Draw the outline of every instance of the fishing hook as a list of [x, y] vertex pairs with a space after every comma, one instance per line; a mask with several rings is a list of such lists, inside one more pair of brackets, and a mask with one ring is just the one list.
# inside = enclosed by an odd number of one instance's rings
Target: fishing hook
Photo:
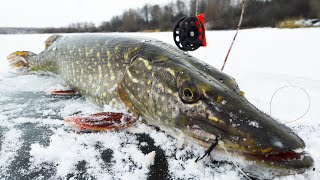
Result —
[[209, 156], [213, 149], [218, 145], [220, 138], [219, 134], [214, 141], [210, 146], [205, 152], [205, 153], [201, 158], [199, 155], [195, 161], [196, 163], [201, 160], [207, 155]]

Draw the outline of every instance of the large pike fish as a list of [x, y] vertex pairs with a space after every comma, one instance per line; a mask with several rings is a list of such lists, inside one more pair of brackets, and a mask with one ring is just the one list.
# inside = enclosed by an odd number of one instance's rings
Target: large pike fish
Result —
[[[257, 165], [272, 171], [273, 175], [285, 175], [305, 172], [305, 170], [313, 166], [313, 159], [304, 151], [305, 143], [293, 130], [277, 121], [259, 110], [244, 97], [244, 93], [240, 90], [234, 78], [195, 58], [182, 52], [175, 47], [159, 41], [140, 38], [118, 36], [96, 35], [88, 35], [63, 36], [55, 35], [50, 37], [46, 42], [46, 49], [39, 54], [23, 51], [15, 52], [8, 56], [11, 67], [20, 70], [36, 71], [41, 70], [57, 74], [69, 87], [101, 106], [108, 104], [123, 104], [132, 113], [143, 118], [145, 122], [175, 133], [181, 133], [207, 148], [216, 141], [216, 137], [220, 137], [219, 141], [223, 142], [223, 148], [220, 143], [216, 148], [217, 151], [224, 149], [252, 162]], [[83, 129], [99, 130], [124, 128], [134, 123], [135, 118], [114, 113], [100, 113], [89, 116], [68, 118], [68, 122], [76, 125]]]

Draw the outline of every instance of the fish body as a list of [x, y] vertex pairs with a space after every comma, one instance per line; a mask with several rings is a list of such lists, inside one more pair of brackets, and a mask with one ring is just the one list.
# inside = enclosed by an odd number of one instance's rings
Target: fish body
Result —
[[70, 36], [60, 37], [53, 42], [46, 50], [35, 56], [30, 56], [28, 60], [30, 68], [33, 70], [42, 70], [51, 72], [58, 75], [66, 84], [77, 90], [80, 94], [89, 98], [94, 102], [99, 105], [109, 104], [111, 101], [120, 102], [119, 96], [117, 90], [117, 86], [121, 81], [133, 57], [136, 56], [138, 50], [142, 43], [141, 41], [130, 39], [125, 39], [113, 37], [94, 35], [86, 35], [84, 36]]
[[[60, 36], [51, 43], [44, 51], [39, 54], [28, 57], [28, 65], [31, 70], [39, 70], [48, 71], [57, 75], [69, 86], [91, 100], [96, 104], [102, 106], [107, 104], [123, 102], [132, 111], [148, 119], [148, 123], [159, 126], [166, 124], [171, 128], [174, 122], [171, 122], [164, 117], [164, 111], [174, 117], [179, 114], [179, 109], [175, 108], [176, 103], [176, 99], [165, 98], [168, 93], [175, 97], [179, 96], [176, 90], [176, 83], [179, 72], [175, 69], [171, 68], [171, 64], [177, 65], [181, 64], [181, 71], [184, 64], [189, 64], [187, 68], [193, 68], [190, 66], [197, 66], [210, 73], [211, 76], [219, 77], [219, 81], [224, 81], [225, 85], [231, 88], [235, 91], [239, 91], [237, 85], [233, 78], [208, 65], [189, 55], [177, 50], [176, 48], [163, 42], [152, 39], [123, 37], [99, 35], [80, 35], [76, 36]], [[142, 106], [134, 106], [133, 102], [128, 102], [128, 98], [133, 99]], [[130, 92], [136, 92], [135, 94], [124, 92], [124, 87]], [[198, 72], [200, 76], [206, 77], [206, 75]], [[149, 102], [145, 105], [150, 107], [145, 107], [144, 102]], [[136, 97], [129, 97], [127, 96], [138, 96]]]
[[149, 124], [165, 128], [173, 132], [180, 132], [194, 141], [206, 147], [213, 143], [218, 135], [225, 146], [216, 149], [226, 149], [255, 162], [260, 165], [275, 170], [273, 175], [282, 175], [300, 173], [313, 166], [313, 159], [304, 152], [297, 152], [306, 148], [303, 140], [299, 137], [288, 127], [280, 123], [259, 110], [246, 99], [243, 92], [239, 88], [234, 78], [199, 60], [179, 50], [175, 47], [157, 40], [122, 36], [88, 35], [64, 36], [52, 36], [46, 42], [46, 50], [37, 55], [29, 52], [11, 54], [8, 58], [12, 66], [32, 70], [40, 70], [49, 71], [59, 76], [71, 87], [100, 106], [111, 103], [115, 104], [120, 103], [127, 107], [129, 111], [142, 117]]

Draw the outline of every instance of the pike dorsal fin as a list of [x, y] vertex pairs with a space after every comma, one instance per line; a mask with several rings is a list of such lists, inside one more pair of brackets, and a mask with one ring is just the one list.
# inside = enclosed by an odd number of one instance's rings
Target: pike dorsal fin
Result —
[[55, 41], [61, 37], [63, 36], [60, 35], [53, 35], [49, 37], [45, 42], [45, 49], [48, 49]]

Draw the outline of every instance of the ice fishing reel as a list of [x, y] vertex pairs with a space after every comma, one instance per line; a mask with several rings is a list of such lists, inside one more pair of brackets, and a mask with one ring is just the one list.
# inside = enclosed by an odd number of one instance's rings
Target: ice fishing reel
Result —
[[184, 17], [179, 20], [174, 27], [173, 36], [175, 43], [178, 47], [180, 49], [184, 51], [193, 51], [197, 50], [200, 46], [206, 46], [206, 40], [204, 22], [204, 14], [201, 14], [196, 17], [194, 16], [188, 17]]

